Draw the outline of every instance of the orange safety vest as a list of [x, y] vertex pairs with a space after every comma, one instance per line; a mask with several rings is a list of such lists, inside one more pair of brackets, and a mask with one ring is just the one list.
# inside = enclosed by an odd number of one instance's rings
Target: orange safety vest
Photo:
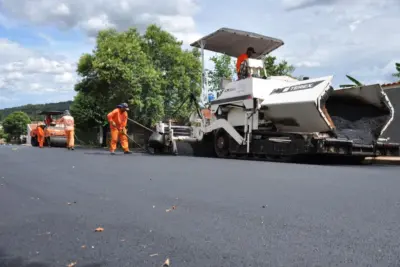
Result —
[[107, 115], [107, 118], [110, 123], [110, 124], [110, 128], [112, 129], [116, 128], [111, 124], [111, 122], [113, 122], [117, 125], [117, 129], [121, 130], [126, 127], [128, 115], [126, 111], [122, 112], [120, 112], [119, 108], [117, 108], [115, 109]]
[[65, 117], [64, 115], [60, 121], [60, 122], [64, 124], [64, 129], [67, 130], [74, 130], [74, 119], [73, 117], [69, 115], [65, 115]]
[[238, 74], [240, 70], [240, 66], [243, 61], [247, 59], [248, 59], [248, 55], [245, 53], [241, 55], [237, 58], [236, 69], [236, 70]]
[[43, 128], [38, 126], [37, 129], [37, 135], [40, 137], [44, 137], [44, 130], [42, 129]]
[[212, 118], [212, 115], [211, 110], [207, 109], [202, 109], [201, 111], [203, 116], [205, 117], [203, 118], [210, 119]]

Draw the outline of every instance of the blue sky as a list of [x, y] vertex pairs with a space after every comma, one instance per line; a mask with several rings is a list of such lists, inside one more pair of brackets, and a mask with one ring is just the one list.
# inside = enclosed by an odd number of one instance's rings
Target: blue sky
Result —
[[[382, 83], [394, 81], [391, 75], [395, 70], [394, 63], [400, 61], [400, 0], [255, 0], [251, 1], [223, 0], [216, 1], [206, 0], [93, 0], [89, 1], [67, 0], [1, 0], [0, 8], [0, 108], [16, 106], [31, 103], [41, 103], [71, 100], [74, 95], [73, 86], [77, 79], [75, 65], [81, 54], [92, 50], [94, 46], [93, 38], [98, 30], [108, 27], [114, 27], [120, 30], [133, 26], [143, 29], [150, 23], [156, 23], [172, 33], [187, 44], [222, 27], [227, 27], [256, 32], [284, 40], [285, 45], [271, 54], [296, 66], [295, 74], [313, 77], [334, 75], [334, 85], [347, 83], [345, 75], [349, 73], [365, 83]], [[207, 61], [208, 68], [213, 66]], [[213, 55], [207, 52], [207, 57]]]

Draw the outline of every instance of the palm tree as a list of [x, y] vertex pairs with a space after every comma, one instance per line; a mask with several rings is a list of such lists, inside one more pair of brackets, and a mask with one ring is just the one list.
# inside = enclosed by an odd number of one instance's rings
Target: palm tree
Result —
[[363, 86], [363, 84], [361, 82], [354, 78], [348, 75], [346, 75], [347, 78], [355, 84], [348, 85], [350, 84], [340, 85], [340, 88], [350, 87]]
[[393, 76], [396, 77], [400, 78], [400, 63], [395, 63], [396, 68], [397, 72], [398, 73], [394, 73]]

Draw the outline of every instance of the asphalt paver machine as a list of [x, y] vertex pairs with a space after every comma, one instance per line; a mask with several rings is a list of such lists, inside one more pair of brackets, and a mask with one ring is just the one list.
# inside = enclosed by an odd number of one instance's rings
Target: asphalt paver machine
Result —
[[208, 92], [205, 83], [204, 60], [204, 49], [238, 58], [250, 45], [257, 52], [252, 57], [244, 61], [240, 67], [239, 79], [234, 81], [221, 81], [221, 93], [212, 101], [204, 104], [208, 110], [208, 116], [204, 116], [205, 111], [198, 110], [192, 114], [188, 125], [174, 125], [170, 122], [159, 122], [156, 126], [156, 130], [149, 139], [148, 145], [157, 153], [168, 153], [177, 154], [177, 142], [189, 142], [193, 149], [193, 154], [200, 156], [226, 158], [249, 157], [273, 160], [291, 160], [297, 157], [306, 157], [328, 155], [360, 161], [369, 156], [398, 156], [400, 145], [381, 138], [382, 134], [393, 120], [394, 110], [389, 99], [379, 84], [334, 89], [331, 84], [334, 76], [329, 76], [300, 80], [285, 76], [271, 76], [265, 71], [263, 58], [285, 43], [281, 40], [254, 33], [225, 28], [221, 28], [215, 32], [202, 38], [190, 45], [201, 49], [203, 67], [202, 86], [202, 99], [207, 99]]

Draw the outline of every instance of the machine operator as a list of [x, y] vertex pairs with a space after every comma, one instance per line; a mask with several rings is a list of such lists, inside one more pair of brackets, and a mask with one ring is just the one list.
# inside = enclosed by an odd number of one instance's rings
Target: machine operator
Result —
[[248, 47], [246, 53], [241, 54], [237, 59], [236, 68], [237, 75], [239, 76], [240, 68], [241, 63], [245, 60], [249, 58], [251, 58], [252, 55], [256, 53], [253, 47]]
[[45, 125], [46, 127], [50, 126], [50, 125], [53, 121], [53, 119], [51, 115], [49, 113], [47, 116], [46, 114], [45, 121], [44, 119]]

